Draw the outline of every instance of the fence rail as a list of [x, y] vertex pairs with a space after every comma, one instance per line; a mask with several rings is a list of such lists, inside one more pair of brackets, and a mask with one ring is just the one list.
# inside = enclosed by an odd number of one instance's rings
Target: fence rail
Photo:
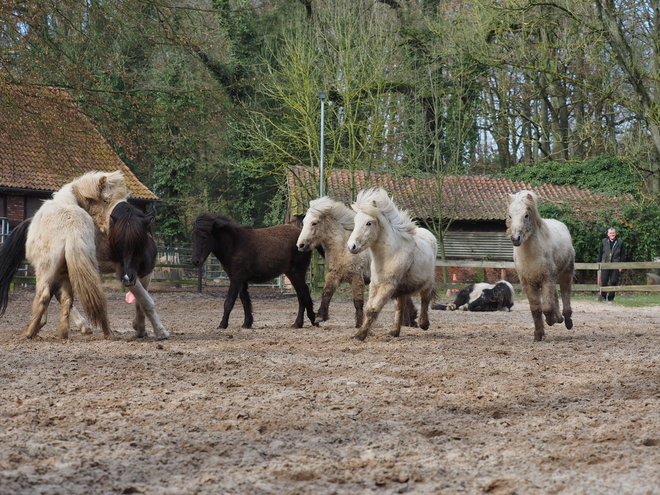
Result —
[[[603, 292], [617, 291], [644, 292], [660, 292], [660, 276], [650, 273], [646, 273], [647, 277], [655, 282], [654, 284], [638, 285], [616, 286], [601, 287], [597, 284], [573, 284], [573, 291], [597, 292], [599, 290]], [[660, 270], [660, 262], [619, 262], [615, 263], [575, 263], [575, 270], [595, 271], [613, 269], [637, 270], [642, 269]], [[508, 269], [515, 269], [515, 262], [504, 261], [474, 260], [446, 260], [436, 259], [436, 267], [473, 268], [489, 268], [505, 270]], [[456, 289], [461, 288], [466, 284], [450, 283], [437, 283], [438, 289]], [[520, 284], [514, 284], [515, 288], [520, 289]]]
[[[211, 254], [202, 267], [194, 267], [191, 262], [192, 250], [188, 248], [159, 247], [156, 267], [152, 281], [156, 283], [163, 283], [175, 286], [196, 286], [199, 292], [204, 288], [217, 287], [228, 287], [229, 279], [218, 260]], [[596, 284], [575, 284], [572, 290], [596, 292], [600, 291], [660, 292], [660, 276], [652, 273], [647, 273], [648, 280], [653, 280], [653, 284], [600, 287]], [[435, 267], [462, 268], [487, 268], [504, 270], [516, 268], [512, 261], [473, 260], [456, 259], [447, 260], [436, 259]], [[625, 262], [621, 263], [575, 263], [576, 270], [596, 271], [603, 269], [650, 270], [657, 270], [660, 275], [660, 262]], [[13, 280], [14, 283], [29, 284], [34, 284], [34, 277], [28, 275], [27, 263], [17, 273]], [[259, 286], [289, 291], [290, 289], [283, 275], [265, 284], [259, 284]], [[438, 290], [459, 289], [463, 287], [465, 283], [442, 282], [437, 284]], [[515, 288], [520, 289], [520, 284], [514, 284]], [[311, 270], [309, 279], [311, 285]]]

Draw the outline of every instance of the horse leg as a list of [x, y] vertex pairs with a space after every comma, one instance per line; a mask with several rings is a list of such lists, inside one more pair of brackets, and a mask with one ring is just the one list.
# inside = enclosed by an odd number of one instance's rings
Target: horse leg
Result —
[[428, 309], [434, 296], [434, 292], [433, 287], [429, 287], [429, 289], [420, 293], [421, 299], [420, 312], [419, 323], [419, 327], [423, 330], [427, 330], [430, 325]]
[[[32, 316], [26, 328], [23, 332], [21, 336], [25, 338], [34, 338], [42, 327], [42, 318], [45, 314], [53, 294], [51, 292], [49, 287], [40, 281], [41, 277], [37, 277], [37, 285], [32, 306]], [[44, 317], [44, 324], [46, 320]]]
[[340, 283], [340, 277], [334, 271], [328, 271], [322, 294], [321, 302], [318, 309], [315, 322], [327, 321], [329, 318], [329, 310], [328, 310], [330, 302]]
[[403, 319], [403, 315], [409, 296], [400, 296], [394, 300], [395, 309], [394, 322], [390, 335], [393, 337], [399, 337]]
[[379, 288], [370, 286], [370, 296], [367, 303], [365, 311], [365, 319], [357, 334], [355, 334], [354, 338], [363, 341], [371, 330], [371, 328], [376, 321], [380, 312], [384, 306], [391, 298], [394, 292], [394, 286], [387, 286], [379, 289]]
[[58, 332], [61, 339], [68, 339], [69, 335], [69, 318], [72, 306], [73, 306], [73, 291], [70, 283], [67, 279], [62, 285], [59, 292], [60, 312], [60, 316], [58, 326]]
[[573, 273], [572, 272], [562, 272], [558, 278], [562, 300], [562, 313], [564, 317], [564, 322], [567, 329], [571, 329], [573, 327], [571, 301], [572, 285]]
[[417, 319], [417, 310], [415, 306], [411, 296], [406, 296], [405, 303], [403, 309], [403, 314], [402, 325], [405, 326], [415, 328], [418, 326], [416, 319]]
[[563, 318], [559, 310], [559, 304], [555, 281], [546, 281], [542, 286], [542, 306], [546, 321], [549, 326], [563, 322]]
[[[71, 310], [74, 325], [79, 329], [82, 334], [89, 335], [93, 333], [92, 328], [86, 320], [73, 304]], [[55, 296], [61, 305], [61, 291], [58, 290], [55, 294]], [[42, 322], [42, 328], [45, 324], [46, 314], [45, 313]]]
[[302, 328], [304, 318], [305, 310], [310, 321], [313, 326], [317, 326], [320, 324], [316, 321], [316, 317], [313, 308], [313, 303], [310, 292], [305, 279], [306, 269], [300, 273], [296, 271], [286, 274], [294, 288], [297, 295], [299, 306], [298, 314], [295, 322], [292, 328]]
[[228, 323], [229, 317], [234, 305], [240, 289], [245, 283], [239, 283], [230, 279], [230, 284], [226, 298], [224, 302], [224, 309], [223, 316], [218, 328], [222, 329], [226, 329], [228, 327]]
[[355, 327], [360, 328], [364, 320], [364, 280], [362, 274], [358, 274], [353, 277], [351, 283], [354, 307], [355, 307]]
[[252, 328], [253, 322], [253, 316], [251, 299], [248, 290], [248, 284], [249, 283], [245, 282], [239, 293], [239, 295], [244, 311], [244, 322], [241, 328]]
[[155, 304], [147, 290], [151, 279], [151, 273], [148, 276], [138, 279], [133, 287], [131, 287], [131, 291], [136, 299], [136, 315], [133, 326], [136, 331], [136, 336], [143, 337], [146, 335], [145, 322], [145, 316], [149, 319], [155, 335], [158, 340], [169, 339], [171, 335], [163, 326], [155, 309]]
[[528, 299], [535, 327], [534, 336], [534, 341], [543, 341], [545, 334], [543, 320], [543, 313], [541, 308], [540, 289], [539, 287], [533, 286], [525, 282], [522, 283], [523, 290]]

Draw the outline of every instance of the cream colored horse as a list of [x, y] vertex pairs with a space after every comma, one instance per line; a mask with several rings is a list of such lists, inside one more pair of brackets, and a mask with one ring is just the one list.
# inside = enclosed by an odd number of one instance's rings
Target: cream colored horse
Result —
[[[105, 338], [114, 337], [108, 322], [106, 298], [101, 285], [96, 247], [96, 229], [91, 216], [81, 205], [95, 205], [91, 209], [97, 212], [111, 204], [117, 177], [111, 174], [95, 172], [83, 175], [65, 186], [42, 205], [30, 222], [25, 243], [25, 255], [35, 269], [36, 289], [32, 307], [32, 316], [22, 336], [32, 339], [46, 323], [46, 312], [53, 295], [57, 295], [61, 305], [58, 331], [60, 338], [69, 338], [69, 319], [75, 294], [92, 323], [101, 327]], [[90, 330], [76, 311], [74, 317], [76, 324]]]
[[[316, 200], [312, 200], [303, 220], [303, 226], [297, 244], [299, 251], [310, 251], [321, 247], [324, 253], [326, 270], [325, 281], [319, 308], [316, 314], [316, 322], [327, 321], [329, 317], [329, 304], [334, 294], [342, 282], [349, 283], [352, 289], [353, 302], [355, 309], [355, 325], [357, 329], [362, 325], [364, 317], [364, 291], [371, 279], [371, 252], [368, 248], [355, 256], [347, 250], [347, 242], [354, 226], [355, 212], [342, 203], [325, 196]], [[408, 298], [404, 311], [403, 326], [416, 326], [416, 309], [411, 298]]]
[[383, 188], [360, 191], [352, 207], [356, 212], [354, 229], [347, 243], [349, 251], [355, 255], [369, 248], [372, 253], [371, 273], [372, 277], [369, 289], [369, 297], [365, 311], [365, 320], [355, 337], [360, 340], [364, 340], [385, 304], [391, 299], [395, 299], [395, 314], [394, 325], [389, 335], [399, 337], [406, 297], [418, 293], [421, 297], [419, 327], [425, 330], [429, 328], [428, 307], [435, 294], [435, 262], [437, 254], [437, 241], [434, 235], [426, 229], [418, 227], [410, 218], [407, 212], [399, 210]]
[[[571, 302], [570, 303], [575, 255], [570, 233], [566, 225], [556, 219], [544, 219], [540, 217], [537, 207], [537, 197], [532, 191], [522, 190], [515, 194], [510, 194], [507, 221], [508, 233], [513, 246], [514, 263], [524, 291], [528, 299], [535, 327], [534, 336], [536, 341], [543, 340], [545, 335], [542, 315], [545, 315], [546, 322], [549, 326], [564, 322], [567, 329], [573, 328]], [[560, 313], [556, 287], [559, 283], [562, 299], [562, 313]]]

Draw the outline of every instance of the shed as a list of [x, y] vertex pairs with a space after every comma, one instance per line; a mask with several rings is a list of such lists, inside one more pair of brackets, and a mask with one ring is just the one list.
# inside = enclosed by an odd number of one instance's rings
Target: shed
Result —
[[[382, 173], [372, 173], [342, 169], [331, 169], [325, 173], [325, 195], [350, 205], [360, 190], [372, 187], [384, 187], [398, 206], [406, 210], [422, 225], [429, 224], [429, 219], [437, 218], [451, 219], [451, 225], [444, 239], [445, 256], [449, 259], [475, 259], [512, 260], [513, 250], [506, 233], [506, 220], [508, 209], [508, 195], [526, 189], [537, 193], [540, 203], [570, 204], [578, 215], [592, 215], [597, 212], [610, 211], [613, 216], [621, 216], [621, 205], [635, 202], [632, 196], [612, 197], [571, 186], [561, 186], [550, 184], [534, 187], [525, 182], [493, 177], [460, 175], [437, 177], [413, 177]], [[291, 167], [287, 174], [288, 205], [287, 210], [287, 222], [299, 221], [303, 218], [311, 200], [318, 197], [319, 185], [319, 170], [305, 167]]]
[[113, 150], [88, 117], [79, 110], [68, 93], [57, 88], [0, 84], [0, 215], [3, 230], [0, 234], [34, 214], [43, 201], [73, 179], [90, 171], [112, 172], [118, 170], [124, 174], [129, 190], [129, 202], [144, 207], [157, 201], [158, 197], [141, 182]]

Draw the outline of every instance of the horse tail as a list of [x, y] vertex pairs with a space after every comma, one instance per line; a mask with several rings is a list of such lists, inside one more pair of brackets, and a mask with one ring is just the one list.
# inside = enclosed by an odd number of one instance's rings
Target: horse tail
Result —
[[32, 219], [30, 218], [25, 220], [12, 230], [11, 234], [6, 238], [0, 253], [0, 316], [4, 315], [8, 302], [8, 295], [11, 282], [16, 271], [26, 256], [26, 241], [29, 228]]
[[65, 249], [65, 256], [69, 277], [74, 294], [78, 297], [85, 312], [94, 325], [103, 329], [105, 334], [109, 329], [106, 296], [102, 288], [95, 248], [85, 244], [89, 241], [79, 237], [71, 238], [70, 236]]

